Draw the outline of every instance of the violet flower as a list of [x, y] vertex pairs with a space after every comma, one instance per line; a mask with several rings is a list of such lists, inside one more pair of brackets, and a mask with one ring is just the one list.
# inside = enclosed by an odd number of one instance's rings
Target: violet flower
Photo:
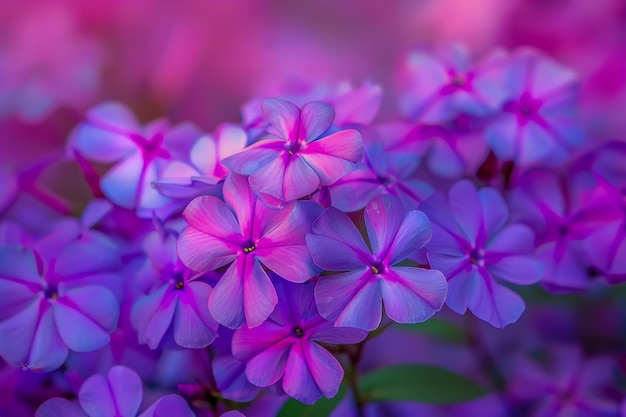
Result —
[[106, 376], [98, 374], [92, 376], [83, 383], [78, 394], [78, 404], [62, 398], [54, 398], [47, 401], [38, 408], [35, 417], [171, 417], [195, 417], [194, 413], [182, 397], [172, 394], [161, 397], [143, 412], [139, 414], [143, 393], [142, 381], [134, 370], [121, 366], [114, 366], [109, 371]]
[[498, 118], [488, 125], [485, 131], [485, 138], [489, 146], [499, 159], [512, 160], [521, 165], [561, 162], [577, 148], [583, 141], [582, 131], [578, 123], [576, 104], [576, 97], [578, 86], [576, 75], [570, 70], [534, 50], [522, 49], [515, 54], [510, 64], [509, 89], [509, 100], [503, 106], [503, 112]]
[[232, 344], [233, 355], [246, 363], [246, 376], [251, 383], [261, 387], [271, 386], [282, 379], [282, 387], [288, 395], [306, 404], [312, 404], [321, 397], [331, 398], [336, 395], [344, 375], [343, 369], [335, 357], [317, 343], [344, 344], [358, 343], [366, 337], [367, 333], [359, 329], [337, 328], [319, 315], [315, 306], [314, 293], [314, 283], [295, 284], [277, 280], [275, 285], [280, 299], [276, 309], [269, 319], [261, 325], [252, 329], [244, 327], [235, 331]]
[[140, 343], [145, 343], [151, 348], [178, 346], [193, 349], [205, 348], [216, 338], [218, 325], [207, 309], [208, 299], [212, 289], [210, 285], [202, 279], [201, 275], [186, 268], [178, 258], [176, 250], [176, 234], [166, 230], [163, 236], [156, 232], [149, 234], [144, 241], [144, 249], [148, 257], [143, 267], [138, 273], [143, 281], [148, 281], [145, 293], [135, 300], [131, 314], [131, 321], [138, 333]]
[[509, 210], [505, 201], [497, 190], [490, 188], [477, 189], [471, 182], [464, 180], [454, 184], [449, 192], [447, 201], [440, 193], [436, 193], [419, 206], [429, 217], [433, 223], [433, 238], [426, 246], [431, 267], [440, 269], [448, 280], [448, 295], [446, 304], [457, 313], [464, 314], [468, 308], [474, 315], [498, 328], [504, 327], [518, 320], [525, 307], [523, 299], [516, 293], [500, 283], [504, 281], [519, 285], [529, 285], [539, 282], [543, 269], [542, 263], [534, 258], [534, 235], [531, 229], [521, 224], [508, 224]]
[[332, 108], [320, 102], [309, 102], [301, 108], [290, 102], [279, 99], [268, 99], [263, 102], [263, 112], [270, 124], [267, 137], [240, 152], [225, 159], [222, 163], [232, 171], [239, 174], [248, 175], [251, 187], [266, 204], [276, 207], [282, 207], [286, 202], [310, 195], [321, 186], [329, 186], [349, 172], [355, 169], [363, 154], [361, 136], [356, 130], [347, 129], [328, 134], [336, 114]]
[[442, 307], [447, 291], [447, 283], [440, 271], [398, 265], [430, 240], [431, 228], [427, 217], [421, 212], [414, 210], [406, 212], [398, 198], [392, 195], [380, 195], [371, 200], [365, 210], [365, 223], [372, 250], [368, 248], [362, 236], [346, 214], [332, 207], [327, 209], [313, 224], [312, 232], [305, 237], [314, 262], [320, 267], [329, 271], [347, 271], [341, 273], [320, 278], [315, 289], [315, 297], [320, 314], [327, 319], [334, 321], [336, 326], [353, 327], [370, 331], [377, 328], [381, 321], [383, 301], [388, 316], [396, 322], [413, 323], [425, 321]]
[[258, 326], [269, 316], [278, 300], [273, 286], [265, 271], [265, 267], [292, 282], [304, 282], [318, 273], [319, 269], [313, 264], [304, 240], [313, 220], [321, 211], [321, 206], [312, 202], [293, 202], [278, 210], [269, 209], [252, 192], [246, 177], [231, 173], [225, 180], [223, 190], [225, 202], [213, 196], [205, 196], [194, 199], [183, 212], [183, 216], [189, 225], [180, 235], [178, 243], [179, 256], [185, 265], [196, 271], [209, 272], [230, 264], [209, 297], [208, 305], [211, 313], [218, 322], [230, 328], [239, 328], [245, 323], [250, 327]]
[[168, 204], [169, 200], [163, 196], [152, 186], [153, 182], [162, 176], [164, 171], [169, 167], [170, 175], [173, 170], [182, 171], [181, 175], [185, 175], [193, 169], [184, 169], [180, 167], [188, 163], [189, 153], [193, 144], [202, 134], [193, 124], [182, 124], [172, 128], [163, 121], [155, 121], [143, 127], [139, 125], [133, 114], [123, 105], [113, 102], [107, 102], [91, 109], [87, 114], [87, 120], [77, 128], [75, 143], [71, 145], [83, 156], [92, 161], [115, 165], [101, 178], [100, 187], [105, 196], [115, 204], [128, 209], [136, 209], [141, 217], [151, 217], [152, 210]]
[[[31, 245], [25, 246], [27, 239], [16, 236], [20, 229], [12, 229], [5, 238], [9, 242], [0, 245], [0, 289], [5, 296], [0, 303], [0, 339], [12, 342], [0, 344], [0, 355], [10, 364], [34, 370], [54, 370], [62, 365], [70, 350], [80, 352], [92, 351], [107, 345], [110, 340], [110, 334], [117, 326], [119, 311], [119, 302], [109, 287], [119, 280], [118, 270], [120, 266], [119, 254], [114, 244], [105, 235], [83, 228], [75, 219], [67, 219], [58, 222], [48, 234]], [[92, 211], [87, 210], [84, 220], [88, 227]]]

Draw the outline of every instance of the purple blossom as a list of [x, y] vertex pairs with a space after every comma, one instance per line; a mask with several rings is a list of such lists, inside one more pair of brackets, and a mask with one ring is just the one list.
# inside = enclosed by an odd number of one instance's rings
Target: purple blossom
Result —
[[433, 223], [433, 238], [426, 246], [431, 267], [440, 269], [448, 280], [448, 295], [446, 304], [457, 313], [464, 314], [468, 309], [479, 318], [499, 328], [504, 327], [518, 320], [525, 307], [523, 299], [516, 293], [500, 283], [504, 281], [519, 285], [528, 285], [536, 283], [541, 279], [543, 264], [532, 257], [534, 253], [534, 235], [531, 229], [521, 224], [509, 224], [509, 209], [501, 194], [497, 190], [490, 188], [477, 189], [471, 182], [464, 180], [454, 184], [449, 192], [447, 202], [443, 195], [437, 193], [423, 203], [420, 207], [429, 217]]
[[[83, 383], [78, 394], [78, 401], [79, 405], [62, 398], [54, 398], [47, 401], [36, 410], [36, 417], [77, 417], [102, 416], [137, 417], [140, 409], [143, 393], [142, 381], [135, 371], [122, 366], [115, 366], [110, 369], [106, 376], [98, 374], [92, 376]], [[167, 395], [160, 398], [138, 416], [141, 417], [194, 417], [194, 414], [187, 403], [179, 395]]]
[[365, 210], [365, 223], [372, 250], [368, 248], [362, 236], [346, 214], [332, 207], [326, 210], [313, 224], [312, 231], [306, 239], [314, 261], [319, 267], [329, 271], [347, 271], [341, 273], [320, 278], [315, 289], [315, 297], [320, 314], [327, 319], [334, 321], [335, 325], [370, 330], [377, 328], [381, 320], [383, 301], [387, 315], [393, 320], [402, 323], [413, 323], [425, 321], [441, 308], [446, 297], [447, 287], [445, 278], [439, 271], [398, 265], [430, 240], [431, 228], [427, 217], [421, 212], [414, 210], [406, 212], [398, 198], [392, 195], [381, 195], [371, 200]]
[[339, 180], [329, 188], [332, 205], [343, 211], [351, 212], [363, 209], [373, 197], [383, 194], [392, 194], [398, 196], [406, 210], [415, 209], [417, 205], [433, 192], [432, 187], [426, 183], [415, 178], [415, 172], [419, 165], [419, 159], [414, 152], [394, 152], [395, 141], [389, 138], [398, 135], [402, 140], [408, 133], [405, 126], [392, 126], [380, 131], [363, 127], [359, 128], [365, 143], [365, 152], [363, 160], [355, 171], [349, 173]]
[[416, 50], [407, 56], [402, 68], [401, 81], [400, 105], [402, 112], [412, 120], [427, 124], [434, 124], [448, 121], [463, 113], [479, 116], [485, 116], [495, 112], [505, 100], [507, 91], [504, 87], [505, 76], [504, 69], [508, 56], [502, 51], [496, 51], [475, 65], [471, 61], [468, 51], [460, 45], [454, 45], [436, 55]]
[[[0, 355], [10, 364], [34, 370], [53, 370], [62, 365], [70, 350], [80, 352], [92, 351], [107, 345], [117, 325], [119, 313], [119, 302], [109, 287], [119, 280], [117, 273], [120, 266], [119, 254], [113, 242], [100, 233], [83, 228], [75, 219], [65, 219], [58, 222], [49, 233], [32, 244], [28, 244], [26, 238], [17, 236], [20, 229], [4, 227], [6, 244], [0, 245], [0, 288], [5, 296], [0, 304], [0, 339], [13, 342], [0, 344]], [[88, 210], [83, 221], [88, 224], [92, 212]]]
[[134, 303], [131, 315], [131, 320], [138, 333], [140, 343], [145, 343], [151, 348], [177, 346], [194, 349], [203, 348], [211, 344], [217, 335], [218, 324], [210, 314], [207, 308], [208, 300], [212, 288], [201, 276], [185, 267], [179, 259], [176, 250], [176, 236], [173, 232], [166, 230], [163, 237], [155, 231], [145, 238], [144, 249], [148, 257], [143, 267], [138, 273], [147, 286], [144, 292]]
[[321, 186], [329, 186], [346, 174], [356, 168], [362, 157], [362, 142], [360, 134], [355, 129], [346, 129], [332, 132], [331, 128], [335, 115], [332, 108], [320, 102], [309, 102], [301, 108], [290, 102], [279, 99], [268, 99], [263, 102], [263, 113], [270, 124], [267, 137], [242, 151], [225, 159], [222, 163], [232, 171], [239, 174], [248, 175], [251, 187], [266, 204], [277, 207], [283, 206], [286, 202], [310, 195]]
[[269, 209], [254, 195], [245, 177], [231, 173], [225, 180], [223, 191], [225, 202], [213, 196], [205, 196], [194, 199], [182, 213], [189, 226], [181, 233], [178, 243], [178, 252], [183, 263], [193, 270], [204, 272], [212, 271], [230, 264], [210, 295], [208, 303], [210, 312], [219, 323], [231, 328], [237, 328], [246, 323], [251, 327], [258, 326], [269, 316], [277, 302], [276, 292], [263, 267], [265, 267], [292, 282], [304, 282], [318, 273], [319, 269], [313, 264], [304, 240], [313, 220], [321, 211], [321, 206], [312, 202], [293, 202], [278, 210]]
[[498, 118], [488, 125], [485, 131], [485, 140], [499, 159], [512, 160], [521, 165], [560, 162], [583, 142], [582, 131], [577, 120], [576, 97], [578, 86], [576, 76], [573, 72], [534, 50], [522, 49], [517, 52], [511, 61], [509, 71], [509, 99], [503, 106], [503, 112]]
[[368, 333], [358, 329], [338, 328], [320, 316], [315, 306], [314, 293], [314, 283], [295, 284], [277, 280], [275, 285], [278, 294], [279, 302], [276, 309], [267, 321], [255, 328], [244, 327], [235, 331], [232, 344], [233, 355], [246, 363], [246, 376], [251, 383], [261, 387], [271, 386], [282, 379], [282, 387], [288, 395], [306, 404], [312, 404], [322, 396], [328, 398], [335, 396], [343, 378], [344, 372], [336, 358], [318, 343], [342, 344], [357, 343], [364, 339]]
[[77, 128], [75, 143], [71, 143], [82, 156], [92, 161], [115, 165], [101, 178], [100, 187], [105, 196], [117, 205], [129, 209], [137, 209], [140, 217], [151, 217], [152, 210], [163, 206], [170, 201], [158, 192], [152, 185], [168, 168], [170, 177], [174, 170], [183, 176], [194, 170], [188, 166], [189, 153], [193, 144], [202, 134], [193, 124], [183, 124], [170, 128], [165, 121], [159, 120], [142, 127], [128, 109], [119, 103], [107, 102], [91, 109], [87, 114], [87, 120]]

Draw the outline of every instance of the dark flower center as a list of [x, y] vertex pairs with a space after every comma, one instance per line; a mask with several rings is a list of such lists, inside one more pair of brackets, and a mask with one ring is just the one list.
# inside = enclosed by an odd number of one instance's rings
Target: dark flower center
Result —
[[47, 299], [56, 300], [58, 297], [58, 291], [56, 287], [54, 286], [49, 286], [44, 290], [44, 294]]
[[251, 252], [255, 250], [256, 249], [254, 243], [250, 241], [246, 242], [243, 247], [243, 252], [246, 254]]
[[469, 256], [470, 263], [475, 264], [479, 263], [483, 260], [484, 256], [483, 250], [475, 248], [470, 251]]
[[302, 338], [304, 335], [304, 330], [300, 327], [299, 326], [294, 328], [294, 332], [297, 338]]
[[370, 269], [374, 275], [380, 274], [384, 272], [384, 269], [382, 265], [380, 264], [375, 264], [370, 267]]
[[174, 277], [175, 284], [174, 286], [176, 290], [182, 290], [184, 287], [184, 278], [182, 274], [176, 274]]

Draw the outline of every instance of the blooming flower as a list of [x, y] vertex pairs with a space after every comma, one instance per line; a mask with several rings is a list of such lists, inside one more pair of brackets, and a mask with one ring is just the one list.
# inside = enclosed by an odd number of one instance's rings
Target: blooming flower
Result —
[[[83, 383], [78, 394], [78, 405], [63, 398], [53, 398], [42, 404], [36, 411], [36, 417], [88, 417], [92, 416], [113, 417], [137, 417], [140, 409], [143, 393], [142, 381], [134, 370], [121, 366], [114, 366], [109, 371], [106, 376], [98, 374], [92, 376]], [[138, 416], [141, 417], [194, 417], [195, 415], [183, 398], [177, 395], [167, 395], [160, 398]]]
[[320, 316], [315, 306], [314, 293], [314, 283], [295, 284], [277, 280], [275, 284], [279, 299], [278, 306], [269, 319], [261, 325], [252, 329], [244, 327], [234, 332], [232, 350], [235, 357], [246, 362], [246, 376], [251, 383], [261, 387], [273, 385], [282, 378], [282, 387], [288, 395], [306, 404], [312, 404], [322, 396], [329, 398], [335, 396], [342, 381], [344, 372], [336, 358], [317, 343], [347, 344], [361, 342], [368, 333], [358, 329], [338, 328]]
[[249, 176], [250, 185], [265, 203], [272, 206], [279, 207], [292, 200], [312, 194], [320, 186], [329, 186], [349, 172], [355, 169], [362, 156], [362, 141], [359, 133], [353, 129], [347, 129], [328, 134], [335, 116], [333, 109], [327, 105], [320, 102], [309, 102], [301, 108], [290, 102], [279, 99], [268, 99], [263, 102], [263, 112], [270, 124], [267, 137], [240, 152], [225, 159], [222, 164], [234, 172]]
[[320, 278], [315, 289], [315, 297], [320, 314], [327, 319], [334, 321], [335, 325], [370, 330], [377, 328], [381, 320], [383, 301], [387, 315], [393, 320], [402, 323], [414, 323], [428, 320], [443, 304], [447, 290], [446, 280], [440, 271], [397, 265], [423, 246], [431, 238], [431, 229], [427, 216], [416, 210], [405, 212], [399, 199], [392, 195], [381, 195], [372, 199], [365, 210], [365, 223], [372, 250], [367, 247], [363, 238], [347, 215], [333, 207], [329, 208], [314, 222], [311, 233], [307, 235], [306, 240], [314, 261], [318, 266], [329, 271], [348, 271], [338, 274]]
[[142, 280], [148, 281], [148, 288], [134, 303], [131, 315], [132, 322], [138, 333], [140, 343], [146, 343], [152, 349], [171, 345], [194, 349], [203, 348], [212, 343], [216, 336], [218, 324], [212, 317], [207, 309], [208, 299], [212, 289], [210, 285], [201, 279], [200, 275], [186, 268], [178, 258], [176, 250], [176, 235], [170, 231], [166, 231], [163, 236], [156, 232], [149, 234], [145, 240], [144, 249], [148, 257], [139, 273]]
[[477, 189], [470, 181], [463, 180], [454, 184], [449, 192], [447, 201], [440, 193], [436, 193], [419, 206], [427, 214], [433, 223], [433, 238], [426, 246], [431, 267], [440, 269], [448, 280], [448, 297], [445, 304], [461, 315], [468, 309], [479, 318], [499, 328], [504, 327], [518, 320], [525, 307], [523, 298], [499, 282], [504, 281], [520, 285], [529, 285], [539, 281], [543, 272], [542, 263], [532, 258], [534, 251], [534, 235], [531, 229], [521, 224], [508, 224], [509, 212], [506, 202], [497, 190], [490, 188]]
[[0, 339], [13, 341], [0, 344], [0, 354], [8, 363], [35, 370], [53, 370], [62, 365], [70, 350], [80, 352], [93, 351], [108, 344], [111, 332], [116, 329], [119, 313], [119, 304], [114, 294], [109, 288], [110, 283], [118, 280], [117, 271], [120, 266], [119, 255], [115, 246], [108, 238], [98, 232], [82, 229], [80, 224], [73, 219], [65, 219], [58, 222], [50, 232], [30, 247], [18, 242], [26, 240], [8, 236], [9, 243], [0, 245], [0, 289], [4, 296], [0, 302]]
[[503, 106], [503, 111], [500, 116], [486, 127], [485, 138], [492, 151], [501, 159], [512, 160], [521, 165], [528, 165], [540, 162], [547, 163], [560, 162], [583, 142], [582, 132], [578, 124], [576, 106], [576, 96], [578, 85], [575, 73], [533, 50], [524, 49], [517, 52], [511, 62], [509, 81], [509, 99]]
[[151, 217], [152, 210], [166, 204], [170, 201], [158, 192], [151, 184], [162, 175], [169, 166], [171, 175], [174, 170], [187, 172], [193, 169], [182, 169], [181, 165], [188, 162], [190, 150], [195, 140], [202, 135], [197, 128], [191, 124], [182, 124], [172, 128], [163, 121], [156, 121], [142, 127], [128, 109], [119, 103], [107, 102], [91, 109], [87, 114], [87, 120], [77, 128], [75, 143], [71, 144], [83, 156], [92, 161], [115, 164], [101, 179], [100, 187], [105, 196], [115, 204], [128, 209], [138, 209], [138, 214], [142, 217]]
[[478, 116], [484, 116], [495, 112], [506, 98], [507, 91], [504, 87], [504, 68], [507, 61], [507, 55], [501, 51], [494, 52], [476, 65], [471, 62], [468, 51], [460, 45], [455, 45], [442, 52], [438, 56], [420, 51], [414, 51], [407, 56], [401, 70], [401, 79], [400, 106], [404, 114], [412, 120], [427, 124], [434, 124], [448, 121], [462, 113]]
[[179, 235], [178, 252], [183, 263], [193, 270], [207, 272], [230, 264], [210, 295], [208, 303], [210, 312], [219, 323], [231, 328], [238, 328], [246, 322], [250, 328], [258, 326], [270, 315], [277, 301], [275, 290], [262, 265], [288, 280], [302, 283], [320, 271], [313, 263], [304, 240], [313, 220], [321, 211], [321, 206], [312, 202], [293, 202], [278, 210], [269, 209], [252, 193], [246, 177], [231, 173], [225, 180], [223, 191], [225, 202], [213, 196], [205, 196], [194, 199], [182, 213], [189, 226]]

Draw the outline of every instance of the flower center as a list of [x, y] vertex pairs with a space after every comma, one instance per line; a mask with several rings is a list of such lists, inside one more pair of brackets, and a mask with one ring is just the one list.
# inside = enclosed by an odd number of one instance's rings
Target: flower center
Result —
[[374, 275], [380, 274], [384, 272], [384, 270], [383, 266], [379, 264], [375, 264], [370, 267], [370, 269]]
[[250, 241], [244, 245], [243, 250], [244, 253], [247, 254], [255, 250], [256, 249], [254, 243]]
[[54, 286], [49, 286], [44, 290], [44, 294], [47, 299], [54, 300], [58, 299], [58, 291], [56, 287]]
[[174, 277], [175, 285], [174, 283], [174, 288], [177, 290], [182, 290], [184, 287], [184, 278], [182, 274], [176, 274]]
[[304, 330], [300, 327], [299, 326], [294, 328], [294, 332], [297, 338], [302, 338], [304, 335]]
[[481, 249], [475, 248], [470, 251], [469, 255], [469, 259], [471, 264], [482, 264], [483, 262], [484, 257], [484, 253]]

